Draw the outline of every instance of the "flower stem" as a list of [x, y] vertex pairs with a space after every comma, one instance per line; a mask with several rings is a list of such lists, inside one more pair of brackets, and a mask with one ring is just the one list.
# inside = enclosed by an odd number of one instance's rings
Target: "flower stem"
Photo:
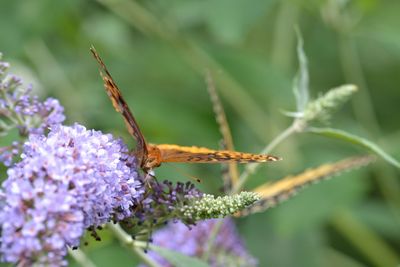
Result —
[[15, 111], [15, 108], [14, 103], [10, 100], [5, 91], [0, 91], [2, 92], [1, 97], [2, 98], [5, 100], [8, 106], [9, 111], [13, 113], [14, 116], [15, 114], [15, 118], [11, 115], [12, 116], [7, 116], [7, 117], [10, 121], [16, 125], [23, 125], [23, 121], [19, 114], [18, 115]]
[[140, 258], [143, 262], [145, 264], [149, 267], [161, 267], [159, 264], [154, 261], [144, 252], [142, 248], [135, 246], [133, 246], [133, 250]]
[[138, 241], [133, 240], [131, 236], [126, 233], [118, 224], [109, 223], [107, 226], [114, 234], [119, 241], [124, 245], [130, 248], [143, 262], [145, 264], [149, 267], [161, 267], [161, 266], [150, 258], [143, 250], [146, 246], [146, 242]]
[[68, 251], [69, 255], [81, 266], [86, 267], [97, 267], [83, 251], [79, 249], [75, 249], [73, 250], [69, 248]]

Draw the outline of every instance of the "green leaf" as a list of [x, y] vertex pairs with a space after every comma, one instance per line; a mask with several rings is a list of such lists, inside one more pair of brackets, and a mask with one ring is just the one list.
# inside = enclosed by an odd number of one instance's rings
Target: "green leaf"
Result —
[[185, 267], [189, 266], [194, 267], [210, 267], [207, 263], [197, 258], [191, 257], [178, 252], [174, 251], [168, 249], [153, 245], [150, 245], [150, 248], [169, 261], [173, 266], [178, 267]]
[[380, 147], [374, 143], [368, 140], [363, 138], [346, 132], [342, 130], [330, 128], [313, 128], [311, 127], [306, 129], [307, 132], [309, 132], [325, 136], [332, 138], [340, 139], [353, 144], [358, 145], [367, 149], [373, 152], [395, 167], [400, 168], [400, 162], [384, 151]]
[[307, 58], [304, 51], [303, 46], [303, 41], [300, 30], [297, 27], [295, 28], [296, 32], [298, 41], [297, 48], [297, 52], [299, 64], [299, 70], [294, 82], [294, 86], [293, 90], [296, 100], [297, 108], [297, 112], [303, 112], [309, 100], [309, 79]]

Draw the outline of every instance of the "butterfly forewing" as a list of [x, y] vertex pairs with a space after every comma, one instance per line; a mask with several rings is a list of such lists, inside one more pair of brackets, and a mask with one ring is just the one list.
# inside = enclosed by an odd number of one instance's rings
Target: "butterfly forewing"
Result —
[[127, 128], [130, 134], [136, 139], [137, 143], [136, 150], [136, 154], [140, 161], [140, 166], [144, 162], [146, 158], [148, 153], [147, 144], [142, 133], [141, 132], [138, 125], [127, 104], [124, 100], [120, 91], [113, 79], [110, 73], [106, 67], [103, 61], [93, 47], [91, 47], [91, 51], [100, 66], [100, 73], [103, 79], [105, 89], [116, 111], [120, 113], [123, 117]]
[[146, 173], [153, 168], [160, 166], [161, 163], [166, 162], [208, 163], [231, 162], [245, 163], [275, 161], [280, 160], [280, 158], [274, 156], [268, 155], [244, 153], [240, 152], [224, 150], [215, 150], [199, 147], [190, 147], [174, 145], [165, 145], [167, 144], [157, 145], [147, 144], [143, 135], [140, 130], [138, 125], [127, 104], [124, 100], [121, 93], [104, 63], [94, 48], [91, 46], [91, 51], [100, 66], [100, 73], [103, 79], [106, 91], [111, 100], [114, 107], [123, 117], [127, 128], [130, 134], [136, 139], [137, 143], [135, 154], [139, 161], [140, 166]]
[[271, 155], [255, 154], [224, 150], [214, 150], [202, 147], [190, 146], [191, 147], [166, 144], [161, 144], [156, 146], [160, 151], [160, 162], [176, 162], [199, 163], [209, 163], [232, 162], [245, 163], [275, 161], [280, 160], [280, 158]]

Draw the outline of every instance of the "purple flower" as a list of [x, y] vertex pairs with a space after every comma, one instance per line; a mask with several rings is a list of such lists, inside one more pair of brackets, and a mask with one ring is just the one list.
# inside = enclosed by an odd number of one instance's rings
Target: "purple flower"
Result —
[[0, 162], [1, 162], [6, 166], [11, 166], [12, 163], [14, 158], [15, 157], [20, 154], [21, 145], [20, 142], [16, 141], [14, 141], [10, 146], [2, 147], [0, 147]]
[[[57, 99], [49, 98], [43, 102], [39, 101], [37, 96], [30, 96], [32, 87], [22, 88], [22, 79], [14, 75], [7, 75], [7, 71], [10, 65], [6, 62], [1, 61], [1, 53], [0, 55], [0, 136], [6, 135], [12, 129], [17, 128], [21, 137], [25, 138], [30, 134], [43, 134], [49, 128], [55, 125], [59, 125], [64, 121], [65, 117], [63, 113], [64, 109]], [[7, 166], [11, 166], [14, 157], [20, 153], [22, 141], [15, 143], [11, 146], [0, 148], [0, 162]]]
[[[210, 220], [202, 221], [191, 227], [190, 228], [181, 222], [171, 224], [155, 232], [153, 236], [153, 241], [155, 245], [161, 246], [194, 257], [202, 258], [208, 249], [208, 240], [214, 226], [218, 220], [212, 219]], [[242, 241], [239, 236], [232, 219], [226, 218], [223, 223], [218, 232], [215, 241], [213, 242], [208, 261], [209, 265], [214, 267], [235, 266], [257, 266], [257, 260], [248, 254]], [[153, 251], [149, 251], [149, 255], [163, 267], [173, 267], [166, 260]]]
[[[189, 204], [196, 199], [201, 199], [203, 194], [190, 182], [183, 183], [179, 182], [175, 184], [166, 180], [159, 184], [155, 178], [151, 178], [143, 182], [146, 186], [146, 192], [141, 200], [138, 204], [131, 207], [132, 215], [123, 220], [118, 221], [126, 231], [134, 237], [144, 230], [153, 229], [159, 226], [163, 226], [167, 221], [176, 221], [179, 219], [190, 225], [195, 224], [195, 218], [189, 217], [183, 215], [182, 208]], [[150, 231], [148, 238], [151, 238]]]
[[8, 179], [2, 184], [4, 192], [0, 195], [2, 208], [0, 212], [0, 220], [2, 229], [1, 246], [4, 261], [16, 263], [20, 266], [31, 266], [35, 264], [50, 266], [59, 266], [66, 265], [64, 257], [67, 252], [67, 246], [78, 247], [80, 238], [88, 227], [94, 228], [112, 220], [119, 220], [132, 215], [130, 207], [139, 201], [142, 194], [142, 185], [137, 170], [134, 157], [129, 156], [127, 147], [119, 140], [113, 139], [111, 135], [106, 135], [94, 130], [87, 130], [82, 126], [76, 124], [72, 127], [62, 126], [53, 126], [47, 137], [43, 135], [30, 135], [23, 148], [22, 160], [7, 171]]

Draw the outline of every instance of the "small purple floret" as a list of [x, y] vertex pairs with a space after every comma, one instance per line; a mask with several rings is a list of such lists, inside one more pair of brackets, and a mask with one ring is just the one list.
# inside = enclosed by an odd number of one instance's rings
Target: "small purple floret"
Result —
[[[10, 65], [6, 62], [1, 61], [1, 53], [0, 55], [0, 135], [5, 135], [12, 129], [17, 128], [22, 139], [26, 138], [29, 134], [44, 134], [50, 127], [61, 124], [65, 120], [64, 109], [57, 99], [49, 98], [43, 102], [39, 101], [37, 96], [31, 96], [32, 89], [30, 85], [26, 88], [22, 87], [23, 83], [21, 78], [15, 75], [6, 73]], [[0, 161], [6, 166], [11, 166], [13, 162], [14, 156], [20, 154], [20, 148], [22, 141], [16, 146], [0, 148]], [[8, 149], [14, 149], [18, 148], [16, 154]]]

